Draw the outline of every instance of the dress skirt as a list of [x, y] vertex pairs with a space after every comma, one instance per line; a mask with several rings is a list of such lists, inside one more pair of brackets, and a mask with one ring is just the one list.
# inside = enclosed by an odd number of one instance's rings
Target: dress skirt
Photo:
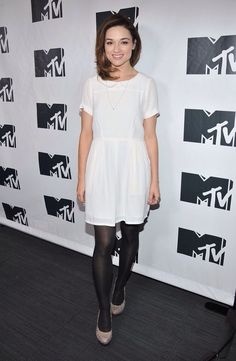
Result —
[[150, 184], [150, 161], [148, 156], [145, 142], [141, 139], [113, 138], [100, 138], [95, 138], [92, 143], [87, 161], [85, 185], [86, 192], [85, 196], [86, 218], [87, 223], [99, 225], [108, 225], [113, 226], [117, 223], [123, 220], [129, 224], [141, 224], [147, 216], [150, 207], [147, 203]]

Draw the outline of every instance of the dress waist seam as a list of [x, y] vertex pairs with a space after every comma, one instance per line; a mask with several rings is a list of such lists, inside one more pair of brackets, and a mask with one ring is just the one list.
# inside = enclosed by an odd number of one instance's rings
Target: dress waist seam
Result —
[[101, 137], [103, 136], [99, 137], [95, 136], [97, 137], [93, 137], [94, 142], [95, 141], [97, 140], [112, 141], [139, 141], [143, 142], [144, 140], [144, 138], [132, 137]]

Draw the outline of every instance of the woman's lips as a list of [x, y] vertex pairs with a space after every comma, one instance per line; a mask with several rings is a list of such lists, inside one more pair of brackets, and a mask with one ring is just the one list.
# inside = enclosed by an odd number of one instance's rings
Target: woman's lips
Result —
[[120, 55], [114, 55], [113, 53], [112, 57], [115, 59], [120, 59], [124, 56], [122, 54]]

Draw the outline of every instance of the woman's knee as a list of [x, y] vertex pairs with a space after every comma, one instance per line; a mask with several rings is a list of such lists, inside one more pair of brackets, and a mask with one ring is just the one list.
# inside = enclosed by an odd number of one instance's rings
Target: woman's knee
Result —
[[126, 237], [128, 241], [132, 242], [133, 241], [139, 237], [139, 224], [128, 224], [123, 221], [122, 221], [120, 226], [122, 234]]
[[105, 226], [107, 227], [101, 226], [96, 226], [95, 229], [95, 248], [94, 252], [102, 256], [110, 255], [112, 253], [115, 243], [115, 227], [111, 227]]

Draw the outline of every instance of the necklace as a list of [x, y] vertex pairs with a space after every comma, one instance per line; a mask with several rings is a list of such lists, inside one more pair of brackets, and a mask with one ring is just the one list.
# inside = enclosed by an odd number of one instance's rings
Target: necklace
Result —
[[112, 86], [107, 86], [106, 84], [106, 87], [107, 97], [110, 105], [113, 111], [115, 111], [120, 103], [127, 89], [128, 85], [129, 82], [127, 80], [123, 90], [115, 104], [111, 101], [110, 92], [109, 93], [109, 88], [114, 88], [115, 85], [118, 85], [116, 84], [111, 87]]
[[[129, 81], [136, 77], [139, 73], [137, 73], [131, 78], [126, 80], [116, 81], [111, 81], [111, 83], [108, 82], [110, 81], [102, 80], [100, 76], [97, 76], [98, 81], [106, 88], [107, 97], [109, 104], [111, 107], [113, 111], [115, 111], [120, 103], [128, 87], [128, 85]], [[111, 89], [116, 87], [121, 84], [124, 84], [124, 88], [118, 99], [115, 103], [113, 102], [112, 102], [109, 90], [109, 88]], [[125, 84], [123, 83], [126, 82]]]

